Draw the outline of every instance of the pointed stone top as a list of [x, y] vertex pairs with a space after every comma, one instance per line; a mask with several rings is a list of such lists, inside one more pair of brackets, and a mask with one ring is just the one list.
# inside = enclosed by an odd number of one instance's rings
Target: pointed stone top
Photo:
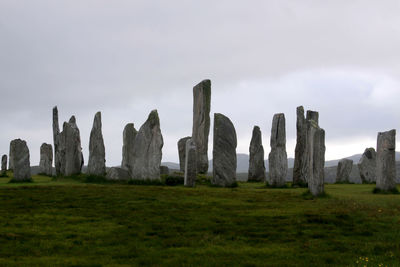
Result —
[[71, 117], [69, 121], [69, 123], [76, 123], [76, 119], [74, 115], [72, 116]]
[[211, 87], [211, 80], [209, 79], [205, 79], [203, 80], [194, 87], [202, 86], [206, 86]]

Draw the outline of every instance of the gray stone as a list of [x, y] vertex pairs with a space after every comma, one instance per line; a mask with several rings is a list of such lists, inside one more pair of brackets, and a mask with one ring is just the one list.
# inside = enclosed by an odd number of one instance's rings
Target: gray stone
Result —
[[197, 149], [195, 143], [192, 139], [188, 139], [186, 143], [185, 160], [184, 182], [184, 186], [190, 187], [194, 187], [195, 185], [196, 178], [197, 174]]
[[297, 137], [295, 151], [295, 158], [293, 170], [293, 185], [305, 185], [307, 182], [306, 178], [307, 174], [307, 155], [306, 151], [307, 145], [307, 126], [306, 119], [304, 115], [304, 110], [303, 106], [299, 106], [296, 111], [297, 113], [296, 129], [297, 133]]
[[315, 196], [320, 195], [324, 193], [324, 176], [325, 154], [325, 131], [319, 127], [317, 123], [313, 120], [309, 120], [307, 123], [307, 155], [308, 157], [307, 162], [308, 166], [307, 170], [308, 172], [307, 176], [308, 188], [311, 194]]
[[43, 143], [40, 148], [40, 154], [39, 173], [49, 176], [52, 176], [53, 172], [52, 168], [53, 156], [53, 152], [52, 145], [50, 144]]
[[236, 132], [234, 126], [228, 117], [218, 113], [214, 113], [214, 127], [213, 150], [213, 173], [212, 184], [225, 187], [233, 186], [236, 182], [237, 154], [236, 156], [237, 139]]
[[5, 176], [6, 175], [7, 167], [7, 155], [3, 155], [1, 159], [1, 176]]
[[286, 182], [286, 178], [288, 170], [288, 166], [286, 148], [286, 139], [285, 122], [285, 118], [284, 114], [280, 113], [281, 114], [275, 114], [273, 119], [270, 144], [271, 142], [271, 151], [268, 158], [269, 164], [269, 180], [270, 186], [275, 187], [280, 187], [284, 186]]
[[313, 120], [318, 126], [319, 124], [319, 113], [316, 111], [307, 110], [306, 119], [306, 121]]
[[211, 80], [204, 80], [193, 88], [193, 119], [192, 138], [196, 145], [197, 149], [197, 168], [198, 172], [203, 174], [207, 173], [208, 169], [208, 139], [210, 127], [210, 114], [211, 92]]
[[15, 150], [14, 148], [17, 142], [16, 140], [12, 140], [10, 143], [9, 154], [9, 170], [13, 171], [14, 169], [14, 154], [13, 154]]
[[349, 179], [351, 171], [352, 171], [353, 164], [353, 160], [347, 159], [341, 159], [338, 164], [336, 179], [336, 182], [339, 183], [349, 183], [350, 181]]
[[111, 167], [113, 168], [109, 168], [106, 175], [106, 179], [111, 180], [122, 180], [120, 181], [126, 180], [130, 180], [130, 175], [128, 171], [122, 168], [116, 167]]
[[79, 174], [81, 173], [82, 167], [84, 162], [83, 157], [81, 145], [80, 132], [77, 126], [75, 117], [73, 115], [68, 122], [64, 122], [63, 127], [63, 131], [59, 135], [58, 141], [60, 156], [61, 167], [60, 170], [61, 174], [65, 176], [69, 176]]
[[101, 112], [97, 112], [95, 115], [92, 129], [90, 134], [89, 149], [89, 156], [87, 173], [90, 175], [99, 176], [106, 176], [105, 153], [105, 149], [102, 131]]
[[374, 148], [366, 148], [358, 164], [358, 166], [362, 183], [371, 183], [376, 182], [376, 152]]
[[160, 128], [160, 122], [157, 110], [153, 110], [148, 117], [147, 121], [142, 125], [137, 134], [135, 141], [135, 146], [133, 156], [133, 163], [132, 178], [140, 180], [160, 180], [160, 168], [162, 156], [163, 139]]
[[378, 133], [377, 144], [376, 167], [376, 187], [383, 191], [390, 191], [396, 189], [396, 181], [395, 183], [396, 175], [395, 155], [396, 135], [396, 130], [390, 130], [392, 131], [382, 132]]
[[54, 154], [54, 162], [56, 171], [56, 175], [58, 176], [62, 174], [61, 171], [61, 165], [60, 152], [59, 145], [60, 133], [58, 115], [58, 109], [56, 105], [53, 109], [53, 121], [52, 125], [53, 129], [53, 134]]
[[187, 140], [191, 139], [191, 137], [184, 137], [179, 140], [177, 144], [178, 148], [179, 158], [180, 170], [181, 172], [185, 172], [185, 168], [186, 152], [186, 144]]
[[168, 166], [160, 166], [160, 175], [169, 175], [170, 172]]
[[28, 147], [25, 141], [24, 141], [20, 139], [15, 139], [17, 140], [12, 140], [14, 141], [14, 145], [12, 146], [13, 164], [13, 180], [19, 182], [30, 181], [31, 179], [30, 159], [30, 155]]
[[262, 144], [262, 135], [259, 126], [254, 126], [252, 134], [252, 137], [249, 148], [249, 164], [248, 177], [248, 181], [265, 182], [266, 176], [265, 164], [264, 159], [264, 150]]
[[122, 162], [121, 164], [122, 168], [126, 170], [130, 173], [132, 173], [133, 167], [133, 154], [135, 147], [135, 140], [137, 135], [137, 131], [134, 127], [134, 123], [128, 123], [125, 127], [123, 131], [123, 137], [122, 158]]

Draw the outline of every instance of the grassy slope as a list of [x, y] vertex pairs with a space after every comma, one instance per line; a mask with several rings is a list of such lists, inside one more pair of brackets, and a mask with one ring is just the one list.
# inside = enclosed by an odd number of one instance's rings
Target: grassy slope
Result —
[[371, 195], [374, 185], [329, 185], [325, 187], [330, 197], [307, 201], [302, 195], [305, 189], [265, 189], [262, 184], [250, 183], [241, 183], [238, 188], [228, 189], [199, 186], [194, 189], [183, 187], [85, 184], [78, 181], [65, 179], [54, 181], [46, 177], [36, 176], [32, 184], [7, 184], [9, 178], [0, 178], [0, 265], [31, 266], [96, 266], [165, 265], [178, 266], [187, 265], [230, 266], [235, 265], [308, 266], [343, 265], [349, 266], [377, 266], [381, 263], [391, 266], [400, 266], [400, 195]]

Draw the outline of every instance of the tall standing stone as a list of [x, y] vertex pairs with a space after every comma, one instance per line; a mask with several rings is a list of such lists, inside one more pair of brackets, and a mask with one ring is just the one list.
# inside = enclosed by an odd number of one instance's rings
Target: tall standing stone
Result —
[[40, 173], [48, 176], [52, 176], [53, 172], [52, 168], [53, 156], [53, 152], [52, 145], [50, 144], [43, 143], [40, 148], [40, 156], [39, 171]]
[[74, 116], [72, 116], [68, 122], [64, 122], [63, 126], [63, 130], [60, 134], [59, 142], [59, 146], [61, 147], [60, 153], [62, 154], [60, 158], [61, 160], [61, 171], [63, 175], [68, 176], [80, 174], [84, 162], [83, 157], [81, 145], [80, 132], [78, 127]]
[[[186, 142], [192, 137], [186, 137], [179, 139], [178, 144], [177, 142], [179, 156], [180, 170], [181, 172], [185, 172], [185, 168], [186, 152]], [[197, 171], [197, 166], [196, 169]]]
[[248, 177], [248, 181], [265, 182], [266, 177], [266, 173], [264, 159], [264, 150], [262, 144], [262, 137], [260, 129], [258, 126], [254, 126], [252, 134], [252, 138], [250, 143], [249, 152], [249, 164]]
[[132, 178], [140, 180], [160, 180], [160, 168], [162, 156], [163, 139], [160, 128], [160, 122], [157, 110], [153, 110], [149, 115], [147, 121], [142, 125], [137, 134], [135, 141], [135, 146], [133, 156], [133, 163]]
[[123, 131], [123, 139], [122, 156], [122, 160], [121, 167], [131, 173], [133, 169], [133, 154], [135, 147], [135, 140], [137, 135], [137, 131], [134, 127], [134, 123], [128, 123], [125, 127]]
[[270, 186], [275, 187], [281, 187], [285, 185], [288, 170], [288, 166], [286, 148], [286, 138], [285, 121], [285, 117], [283, 113], [275, 114], [273, 119], [270, 144], [271, 142], [271, 151], [269, 155], [269, 178]]
[[306, 117], [306, 121], [308, 121], [313, 120], [318, 126], [319, 124], [319, 113], [316, 111], [307, 110]]
[[214, 127], [213, 150], [213, 173], [212, 184], [225, 187], [234, 186], [236, 182], [237, 154], [236, 156], [237, 139], [236, 132], [234, 127], [230, 119], [222, 114], [216, 113], [214, 115]]
[[105, 155], [105, 149], [102, 131], [101, 112], [97, 112], [95, 115], [92, 129], [90, 134], [89, 149], [88, 171], [87, 171], [89, 175], [102, 176], [106, 176]]
[[366, 148], [358, 164], [359, 171], [360, 173], [360, 177], [362, 181], [362, 183], [371, 183], [376, 182], [376, 152], [374, 148]]
[[1, 176], [5, 176], [6, 175], [7, 167], [7, 155], [3, 155], [1, 159]]
[[299, 106], [296, 110], [297, 114], [296, 129], [297, 133], [297, 137], [295, 151], [295, 158], [293, 172], [293, 185], [305, 185], [307, 182], [306, 178], [307, 172], [306, 166], [307, 162], [307, 142], [306, 144], [307, 138], [307, 126], [306, 119], [304, 115], [304, 110], [303, 106]]
[[353, 160], [347, 159], [343, 159], [339, 161], [337, 168], [336, 182], [339, 183], [349, 183], [350, 181], [350, 174], [352, 170], [353, 164]]
[[186, 143], [185, 162], [184, 182], [184, 186], [190, 187], [194, 187], [195, 185], [196, 178], [197, 174], [197, 151], [196, 146], [193, 140], [192, 139], [188, 139]]
[[396, 130], [390, 130], [392, 131], [382, 132], [378, 133], [377, 144], [376, 172], [376, 188], [377, 188], [383, 191], [390, 191], [396, 189], [396, 181], [395, 183], [396, 175], [395, 154]]
[[15, 152], [14, 146], [15, 146], [17, 142], [17, 138], [16, 140], [12, 140], [10, 143], [9, 154], [9, 170], [13, 171], [14, 169], [14, 150]]
[[59, 146], [59, 139], [60, 131], [59, 127], [58, 110], [57, 106], [56, 105], [53, 109], [53, 120], [52, 124], [53, 130], [53, 134], [54, 154], [54, 163], [56, 171], [56, 175], [58, 176], [61, 175], [61, 164]]
[[199, 173], [207, 173], [208, 169], [208, 139], [210, 127], [210, 116], [211, 90], [211, 80], [204, 80], [193, 88], [193, 119], [192, 138], [196, 145], [197, 149], [197, 169]]
[[14, 168], [13, 177], [13, 181], [20, 182], [31, 181], [30, 158], [29, 150], [27, 145], [26, 142], [20, 139], [15, 139], [17, 140], [12, 140], [14, 141], [14, 145], [12, 147], [13, 160]]
[[320, 195], [324, 193], [324, 176], [325, 154], [325, 131], [318, 126], [317, 122], [313, 120], [309, 120], [307, 123], [307, 148], [308, 152], [307, 154], [308, 158], [307, 161], [308, 167], [307, 169], [308, 173], [307, 177], [308, 187], [312, 195], [316, 196]]

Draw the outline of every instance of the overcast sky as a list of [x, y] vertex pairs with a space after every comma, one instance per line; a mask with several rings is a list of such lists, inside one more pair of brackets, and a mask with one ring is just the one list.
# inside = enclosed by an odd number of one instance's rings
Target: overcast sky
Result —
[[[292, 0], [260, 1], [205, 0], [201, 1], [101, 0], [0, 0], [0, 111], [1, 117], [0, 154], [8, 153], [10, 140], [17, 138], [26, 140], [30, 149], [32, 166], [39, 164], [39, 148], [42, 142], [52, 143], [52, 109], [56, 104], [59, 109], [60, 125], [72, 115], [76, 116], [81, 135], [84, 156], [87, 163], [89, 136], [95, 113], [100, 110], [102, 114], [107, 165], [112, 166], [121, 164], [122, 133], [125, 123], [133, 122], [138, 130], [152, 109], [158, 109], [164, 141], [163, 161], [178, 162], [177, 143], [179, 138], [190, 135], [192, 127], [192, 87], [205, 78], [212, 80], [211, 121], [214, 113], [223, 113], [231, 119], [236, 128], [238, 139], [237, 153], [247, 153], [253, 126], [260, 125], [267, 159], [271, 126], [273, 114], [284, 112], [286, 116], [288, 157], [293, 157], [295, 144], [296, 107], [300, 105], [320, 112], [320, 126], [326, 130], [326, 159], [336, 159], [363, 152], [366, 147], [375, 147], [377, 132], [400, 128], [400, 1], [337, 0], [331, 1]], [[212, 154], [212, 121], [210, 136], [209, 156]]]

